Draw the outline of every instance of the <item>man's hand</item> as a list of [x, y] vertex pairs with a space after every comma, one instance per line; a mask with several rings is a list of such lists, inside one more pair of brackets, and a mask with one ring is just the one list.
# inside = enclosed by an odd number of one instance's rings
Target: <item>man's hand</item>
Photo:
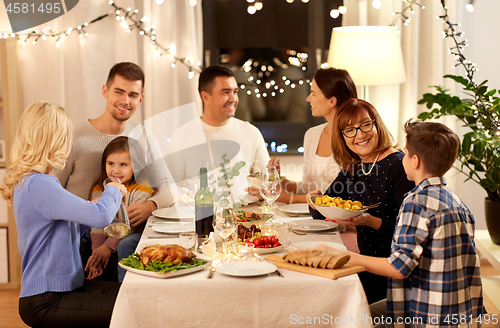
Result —
[[151, 215], [153, 211], [157, 209], [156, 204], [152, 201], [148, 201], [144, 202], [131, 203], [127, 208], [127, 212], [129, 217], [130, 224], [135, 227], [146, 221]]

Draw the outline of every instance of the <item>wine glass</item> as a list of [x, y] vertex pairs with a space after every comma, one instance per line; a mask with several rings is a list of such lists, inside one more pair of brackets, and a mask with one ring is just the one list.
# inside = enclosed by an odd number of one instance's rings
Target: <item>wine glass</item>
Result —
[[195, 212], [195, 200], [196, 194], [199, 189], [199, 184], [195, 182], [196, 183], [190, 183], [187, 198], [188, 198], [187, 203], [189, 207], [193, 214], [194, 216]]
[[228, 255], [231, 251], [231, 245], [236, 242], [237, 238], [236, 230], [238, 225], [237, 220], [232, 208], [227, 206], [222, 206], [216, 205], [215, 212], [215, 217], [213, 221], [214, 230], [221, 236], [222, 240], [222, 254]]
[[[119, 210], [112, 221], [111, 224], [104, 228], [104, 230], [108, 237], [113, 238], [122, 238], [128, 235], [130, 231], [130, 224], [129, 219], [125, 205], [122, 200]], [[104, 189], [108, 183], [115, 182], [110, 178], [106, 178], [103, 182]], [[118, 179], [118, 184], [122, 182]]]
[[265, 199], [265, 204], [262, 205], [263, 213], [271, 213], [276, 214], [273, 212], [274, 208], [273, 207], [274, 203], [281, 193], [281, 183], [280, 179], [279, 172], [275, 167], [267, 167], [263, 169], [260, 175], [260, 192], [261, 196]]

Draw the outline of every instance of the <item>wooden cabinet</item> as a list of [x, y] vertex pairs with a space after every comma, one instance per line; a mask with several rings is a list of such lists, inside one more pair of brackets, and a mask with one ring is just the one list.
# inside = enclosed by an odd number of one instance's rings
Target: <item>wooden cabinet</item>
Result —
[[[9, 165], [9, 158], [10, 146], [12, 142], [19, 119], [23, 109], [22, 98], [22, 94], [17, 51], [18, 41], [10, 37], [9, 39], [0, 39], [0, 77], [1, 85], [0, 114], [3, 119], [3, 124], [0, 124], [1, 138], [4, 142], [0, 144], [4, 146], [1, 150], [4, 160], [0, 161], [1, 173], [1, 182], [5, 171], [5, 167]], [[0, 198], [0, 289], [16, 289], [20, 287], [21, 273], [21, 260], [17, 246], [17, 234], [13, 212], [11, 207], [7, 207], [6, 202]]]

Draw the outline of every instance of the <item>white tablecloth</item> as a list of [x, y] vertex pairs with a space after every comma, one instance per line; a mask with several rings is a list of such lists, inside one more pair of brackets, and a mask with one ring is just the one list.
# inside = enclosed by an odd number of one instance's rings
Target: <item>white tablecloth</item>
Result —
[[[280, 278], [275, 274], [244, 278], [228, 276], [216, 272], [213, 279], [207, 279], [208, 270], [168, 279], [158, 279], [130, 273], [126, 274], [115, 304], [110, 327], [116, 328], [133, 327], [263, 327], [312, 327], [316, 326], [335, 327], [372, 327], [369, 318], [369, 309], [363, 289], [357, 275], [352, 275], [335, 280], [287, 270], [279, 269], [286, 278]], [[301, 236], [292, 233], [292, 244], [299, 241], [319, 240], [342, 243], [339, 232], [325, 234], [311, 233]], [[151, 217], [138, 247], [155, 240], [163, 244], [179, 242], [177, 238], [159, 239], [151, 239], [147, 237], [162, 235], [151, 230], [150, 222], [159, 218]], [[276, 221], [285, 221], [308, 217], [292, 218], [278, 217]]]

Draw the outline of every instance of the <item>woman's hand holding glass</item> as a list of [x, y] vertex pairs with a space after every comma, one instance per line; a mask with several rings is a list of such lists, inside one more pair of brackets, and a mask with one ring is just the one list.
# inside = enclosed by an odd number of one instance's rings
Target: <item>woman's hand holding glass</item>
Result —
[[106, 178], [103, 183], [104, 189], [108, 184], [114, 186], [118, 188], [122, 192], [123, 196], [122, 202], [119, 209], [117, 213], [108, 227], [103, 228], [109, 238], [122, 238], [128, 235], [130, 231], [130, 224], [129, 219], [126, 208], [124, 203], [126, 200], [127, 191], [125, 186], [120, 183], [118, 178], [118, 183], [113, 181], [111, 178]]

